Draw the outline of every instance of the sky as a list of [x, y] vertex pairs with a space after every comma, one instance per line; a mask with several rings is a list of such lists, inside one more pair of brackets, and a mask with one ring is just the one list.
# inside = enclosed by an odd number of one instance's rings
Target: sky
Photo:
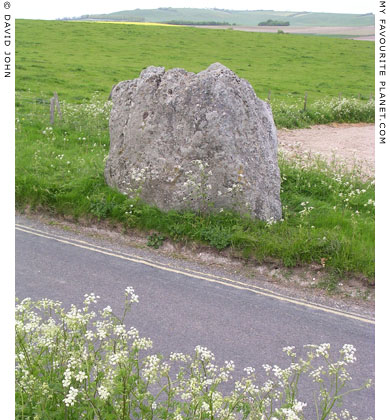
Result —
[[109, 13], [124, 10], [132, 10], [138, 8], [142, 9], [164, 7], [220, 8], [224, 9], [243, 10], [264, 10], [269, 9], [283, 11], [303, 11], [337, 13], [355, 13], [359, 14], [370, 13], [374, 13], [375, 2], [367, 0], [293, 0], [200, 0], [112, 0], [108, 1], [98, 0], [70, 0], [57, 2], [52, 0], [23, 0], [11, 1], [11, 7], [15, 18], [36, 19], [53, 19], [65, 17], [77, 17], [84, 14]]

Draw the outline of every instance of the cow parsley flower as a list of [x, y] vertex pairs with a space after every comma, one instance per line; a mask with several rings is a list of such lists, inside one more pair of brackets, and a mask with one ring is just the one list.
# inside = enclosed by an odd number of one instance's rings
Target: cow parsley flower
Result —
[[64, 387], [68, 387], [70, 385], [72, 376], [72, 372], [71, 371], [68, 367], [64, 373], [64, 381], [63, 379], [62, 383]]
[[356, 357], [354, 355], [356, 349], [353, 345], [349, 344], [344, 344], [343, 348], [340, 351], [340, 352], [344, 357], [344, 361], [347, 363], [351, 364], [355, 362], [356, 361]]
[[99, 386], [97, 390], [100, 398], [103, 400], [107, 400], [109, 396], [110, 395], [108, 390], [105, 386], [101, 385], [102, 386]]
[[214, 354], [209, 350], [205, 347], [199, 346], [200, 345], [196, 346], [195, 350], [197, 354], [203, 362], [204, 361], [215, 360]]
[[94, 337], [94, 335], [93, 331], [89, 330], [87, 330], [85, 334], [86, 339], [90, 341], [92, 341]]
[[255, 372], [255, 368], [251, 367], [247, 367], [243, 369], [246, 373], [248, 376], [254, 373]]
[[125, 294], [128, 302], [133, 303], [138, 303], [139, 301], [139, 296], [134, 293], [134, 288], [130, 286], [128, 286], [125, 290]]
[[75, 374], [75, 379], [80, 382], [81, 382], [85, 379], [87, 379], [87, 375], [83, 371], [79, 371], [79, 372], [76, 376]]
[[302, 402], [295, 400], [292, 408], [295, 412], [302, 412], [303, 408], [308, 405], [307, 404], [307, 403]]
[[66, 406], [73, 406], [77, 396], [78, 392], [79, 392], [78, 389], [76, 389], [72, 387], [71, 386], [67, 395], [63, 400], [64, 401]]

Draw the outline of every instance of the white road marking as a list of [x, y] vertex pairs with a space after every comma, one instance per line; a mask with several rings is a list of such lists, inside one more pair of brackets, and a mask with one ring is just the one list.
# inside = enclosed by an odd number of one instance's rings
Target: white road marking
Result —
[[188, 269], [183, 269], [179, 270], [171, 267], [168, 265], [144, 259], [134, 255], [123, 253], [119, 253], [111, 249], [88, 243], [89, 242], [73, 239], [69, 239], [63, 236], [50, 234], [40, 230], [22, 225], [16, 223], [16, 229], [20, 231], [69, 245], [85, 249], [114, 257], [149, 266], [158, 269], [182, 275], [207, 281], [212, 283], [216, 283], [242, 290], [247, 290], [257, 294], [269, 297], [309, 308], [326, 312], [367, 323], [375, 325], [375, 321], [356, 314], [339, 310], [323, 305], [310, 303], [302, 299], [297, 299], [285, 296], [255, 285], [249, 285], [239, 281], [211, 274]]

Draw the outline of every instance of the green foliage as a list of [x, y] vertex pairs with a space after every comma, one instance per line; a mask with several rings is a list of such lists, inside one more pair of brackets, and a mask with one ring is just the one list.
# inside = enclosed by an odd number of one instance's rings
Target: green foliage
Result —
[[225, 227], [218, 225], [214, 226], [206, 226], [200, 229], [199, 234], [200, 239], [204, 241], [219, 250], [221, 250], [231, 245], [231, 234], [229, 229]]
[[152, 235], [148, 236], [148, 239], [147, 246], [157, 249], [162, 246], [163, 243], [166, 238], [165, 236], [157, 234], [158, 233], [153, 233]]
[[288, 21], [281, 21], [270, 19], [266, 20], [268, 21], [259, 22], [258, 25], [259, 26], [289, 26], [290, 24], [290, 22]]

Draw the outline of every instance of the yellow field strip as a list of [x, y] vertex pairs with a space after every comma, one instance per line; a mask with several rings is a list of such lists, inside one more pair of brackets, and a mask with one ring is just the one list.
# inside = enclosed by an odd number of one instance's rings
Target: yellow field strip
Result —
[[70, 239], [60, 235], [49, 234], [38, 229], [16, 224], [16, 229], [20, 231], [60, 242], [66, 244], [96, 252], [106, 255], [149, 266], [154, 268], [179, 274], [194, 278], [196, 278], [210, 282], [220, 284], [238, 289], [251, 291], [257, 294], [277, 299], [283, 301], [326, 312], [357, 320], [363, 322], [375, 325], [374, 321], [356, 314], [338, 310], [319, 304], [314, 304], [301, 299], [291, 298], [255, 285], [251, 285], [235, 280], [211, 274], [183, 268], [179, 270], [172, 267], [167, 264], [158, 263], [153, 261], [144, 259], [137, 256], [115, 251], [111, 249], [92, 244], [85, 241]]

